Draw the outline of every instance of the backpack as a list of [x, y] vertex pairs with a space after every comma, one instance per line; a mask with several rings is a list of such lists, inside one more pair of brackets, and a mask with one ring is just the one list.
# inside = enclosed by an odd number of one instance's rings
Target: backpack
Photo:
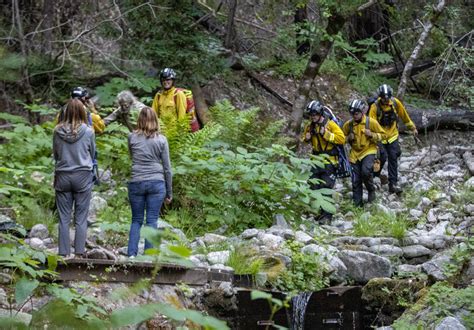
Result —
[[174, 96], [174, 100], [176, 105], [177, 97], [177, 92], [182, 91], [186, 97], [186, 114], [191, 117], [190, 127], [191, 131], [191, 132], [195, 132], [199, 130], [200, 129], [200, 125], [196, 115], [195, 106], [192, 91], [187, 89], [181, 88], [176, 88], [176, 92]]
[[379, 102], [376, 102], [377, 110], [377, 120], [383, 128], [384, 127], [390, 127], [393, 123], [393, 122], [397, 121], [397, 126], [398, 124], [398, 110], [396, 107], [397, 103], [394, 98], [391, 98], [392, 103], [390, 111], [384, 111], [382, 110]]
[[[337, 151], [338, 161], [335, 172], [335, 178], [344, 178], [352, 176], [352, 170], [346, 150], [343, 143], [343, 145], [334, 145]], [[325, 118], [329, 118], [332, 120], [342, 129], [343, 123], [344, 123], [341, 118], [336, 117], [329, 107], [325, 106]]]

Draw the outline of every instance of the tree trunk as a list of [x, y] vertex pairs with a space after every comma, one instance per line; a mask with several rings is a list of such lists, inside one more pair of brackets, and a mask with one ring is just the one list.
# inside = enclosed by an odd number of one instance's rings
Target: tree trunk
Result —
[[442, 12], [445, 6], [445, 0], [440, 0], [437, 5], [437, 6], [433, 8], [433, 13], [428, 21], [424, 25], [423, 30], [413, 51], [404, 68], [400, 82], [398, 87], [397, 98], [403, 100], [406, 91], [407, 79], [410, 77], [412, 68], [415, 61], [418, 57], [425, 44], [426, 41], [435, 23], [438, 19]]
[[301, 36], [299, 36], [301, 29], [300, 25], [306, 22], [308, 17], [307, 10], [307, 4], [300, 6], [296, 7], [294, 18], [294, 22], [296, 26], [296, 32], [297, 36], [296, 41], [296, 51], [298, 55], [303, 55], [309, 52], [310, 50], [310, 43], [308, 39], [306, 38], [302, 40]]
[[195, 104], [195, 108], [196, 114], [200, 123], [202, 124], [202, 126], [206, 125], [209, 121], [208, 110], [208, 106], [206, 102], [201, 88], [199, 84], [198, 83], [194, 83], [191, 87]]
[[328, 19], [328, 23], [326, 30], [328, 37], [323, 40], [313, 51], [298, 86], [297, 94], [293, 104], [291, 117], [289, 125], [290, 132], [296, 137], [299, 135], [303, 116], [303, 110], [308, 99], [310, 89], [315, 78], [319, 72], [320, 68], [327, 56], [333, 44], [333, 41], [331, 37], [335, 36], [342, 28], [346, 20], [346, 18], [340, 14], [336, 13], [331, 15]]
[[235, 38], [236, 33], [235, 32], [234, 20], [237, 7], [237, 0], [228, 0], [229, 2], [229, 13], [227, 18], [226, 33], [224, 43], [224, 47], [228, 49], [234, 50], [236, 48], [234, 44]]
[[44, 36], [42, 45], [41, 46], [42, 51], [44, 54], [51, 55], [52, 51], [53, 33], [53, 29], [52, 29], [54, 22], [54, 5], [55, 1], [51, 0], [44, 0], [42, 11], [43, 21]]
[[[419, 132], [441, 129], [459, 129], [469, 131], [474, 130], [474, 111], [466, 110], [460, 110], [456, 109], [448, 111], [434, 110], [426, 110], [413, 108], [408, 105], [407, 110], [410, 117], [416, 126]], [[405, 127], [400, 122], [400, 131], [405, 131]]]

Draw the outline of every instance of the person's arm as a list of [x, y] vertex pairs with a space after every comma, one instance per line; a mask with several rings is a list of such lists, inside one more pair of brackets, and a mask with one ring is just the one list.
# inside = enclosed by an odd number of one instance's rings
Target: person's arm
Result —
[[324, 131], [323, 138], [327, 141], [334, 144], [344, 144], [345, 140], [345, 135], [343, 131], [341, 129], [334, 121], [330, 120], [327, 125], [327, 127]]
[[169, 149], [168, 143], [166, 137], [163, 136], [163, 141], [161, 150], [160, 155], [163, 168], [164, 175], [166, 187], [166, 197], [170, 202], [173, 196], [172, 189], [172, 173], [170, 160]]
[[395, 103], [394, 106], [397, 111], [398, 111], [398, 115], [402, 120], [408, 129], [412, 130], [413, 132], [417, 132], [415, 124], [413, 123], [406, 110], [406, 109], [401, 101], [395, 98], [394, 98], [393, 102]]
[[307, 124], [305, 127], [300, 139], [301, 142], [309, 142], [311, 139], [310, 128], [311, 124]]
[[116, 121], [118, 118], [119, 114], [121, 110], [121, 108], [120, 107], [115, 110], [109, 115], [103, 119], [104, 125], [107, 126], [112, 123]]
[[90, 135], [89, 150], [91, 157], [92, 160], [96, 159], [95, 158], [96, 152], [95, 135], [93, 131], [92, 131]]
[[379, 142], [387, 139], [386, 133], [385, 131], [379, 123], [375, 120], [371, 118], [370, 117], [369, 126], [371, 133], [372, 131], [372, 135], [371, 137], [374, 142]]
[[129, 154], [131, 159], [133, 159], [132, 154], [131, 143], [132, 133], [129, 133], [128, 138], [128, 148]]
[[58, 146], [57, 140], [58, 138], [56, 133], [53, 133], [53, 157], [56, 162], [59, 159]]
[[175, 100], [176, 100], [177, 116], [178, 120], [185, 119], [186, 117], [186, 109], [187, 103], [185, 94], [181, 91], [179, 91], [176, 93]]
[[91, 112], [92, 124], [95, 134], [100, 134], [104, 132], [105, 128], [105, 124], [101, 117], [98, 114], [92, 113]]
[[160, 117], [159, 104], [159, 100], [160, 94], [161, 93], [157, 92], [154, 97], [152, 104], [152, 108], [156, 113], [158, 117]]

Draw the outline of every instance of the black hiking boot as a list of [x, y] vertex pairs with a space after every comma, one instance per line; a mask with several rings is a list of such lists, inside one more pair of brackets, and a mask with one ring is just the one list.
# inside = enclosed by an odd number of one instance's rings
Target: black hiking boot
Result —
[[371, 203], [375, 200], [376, 196], [375, 191], [369, 191], [368, 194], [368, 198], [367, 203]]
[[389, 193], [391, 193], [400, 194], [402, 191], [402, 189], [398, 186], [395, 184], [389, 184]]

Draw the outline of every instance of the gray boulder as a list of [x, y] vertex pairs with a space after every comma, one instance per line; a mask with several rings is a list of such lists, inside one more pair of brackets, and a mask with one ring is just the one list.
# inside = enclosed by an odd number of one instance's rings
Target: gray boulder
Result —
[[202, 239], [207, 246], [217, 244], [223, 242], [224, 242], [228, 239], [226, 238], [228, 237], [224, 236], [211, 233], [206, 233]]
[[408, 246], [402, 247], [403, 255], [406, 258], [415, 258], [425, 256], [429, 256], [432, 254], [431, 250], [421, 245], [412, 245]]
[[347, 250], [344, 250], [339, 253], [339, 259], [343, 262], [347, 269], [347, 276], [355, 281], [359, 283], [367, 283], [371, 278], [386, 277], [391, 277], [392, 269], [390, 261], [386, 258], [368, 252]]
[[457, 318], [451, 316], [444, 318], [435, 328], [435, 330], [465, 330], [466, 328]]
[[447, 255], [439, 255], [426, 262], [421, 265], [423, 271], [431, 278], [436, 281], [442, 281], [447, 279], [447, 276], [445, 274], [445, 267], [452, 262], [451, 258]]
[[256, 237], [259, 231], [257, 230], [259, 229], [251, 228], [249, 229], [244, 230], [241, 235], [242, 239], [250, 239]]
[[369, 247], [369, 252], [382, 256], [386, 257], [395, 256], [397, 257], [402, 256], [403, 252], [401, 248], [399, 247], [387, 244], [381, 244], [379, 245], [374, 245]]
[[212, 252], [208, 253], [207, 257], [207, 261], [212, 265], [220, 264], [224, 264], [227, 263], [230, 256], [230, 251], [215, 251], [217, 252]]
[[91, 198], [89, 210], [90, 215], [94, 215], [98, 212], [106, 208], [107, 208], [108, 205], [106, 200], [100, 196], [96, 194], [94, 194], [92, 198]]
[[49, 237], [49, 231], [47, 227], [43, 224], [35, 224], [31, 229], [29, 235], [30, 238], [34, 238], [35, 237], [43, 240]]

